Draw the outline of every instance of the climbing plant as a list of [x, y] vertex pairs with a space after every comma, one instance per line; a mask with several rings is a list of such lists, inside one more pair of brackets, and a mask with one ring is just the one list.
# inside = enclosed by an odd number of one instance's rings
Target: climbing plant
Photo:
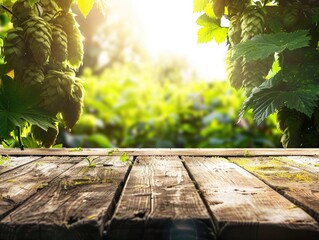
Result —
[[270, 115], [276, 113], [278, 126], [283, 134], [281, 140], [283, 147], [319, 147], [319, 53], [318, 49], [319, 31], [319, 1], [313, 0], [254, 0], [194, 0], [194, 12], [202, 12], [196, 23], [201, 27], [198, 32], [198, 42], [205, 42], [215, 40], [218, 44], [226, 40], [228, 45], [227, 66], [228, 79], [233, 87], [237, 89], [244, 89], [247, 97], [243, 103], [239, 118], [243, 116], [247, 110], [252, 109], [257, 125]]
[[19, 139], [20, 148], [23, 148], [20, 133], [29, 128], [29, 138], [35, 139], [42, 146], [49, 147], [54, 144], [58, 133], [58, 122], [62, 121], [67, 129], [71, 129], [78, 120], [82, 112], [83, 98], [83, 87], [80, 79], [76, 76], [76, 72], [82, 63], [83, 55], [83, 49], [82, 36], [71, 8], [72, 3], [76, 2], [82, 14], [86, 16], [94, 4], [94, 0], [5, 0], [0, 4], [1, 28], [8, 31], [1, 31], [0, 40], [0, 122], [0, 143], [11, 137]]

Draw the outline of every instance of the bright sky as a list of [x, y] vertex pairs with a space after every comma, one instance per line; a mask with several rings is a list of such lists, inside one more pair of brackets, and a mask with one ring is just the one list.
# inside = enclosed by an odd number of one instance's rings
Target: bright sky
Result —
[[124, 7], [129, 8], [136, 14], [146, 35], [146, 43], [149, 53], [155, 58], [165, 53], [175, 53], [184, 56], [197, 69], [199, 76], [208, 79], [223, 79], [226, 77], [225, 68], [225, 56], [226, 50], [225, 43], [219, 46], [213, 42], [202, 44], [197, 44], [197, 33], [198, 27], [195, 22], [199, 14], [192, 14], [193, 0], [110, 0], [118, 3], [122, 2]]

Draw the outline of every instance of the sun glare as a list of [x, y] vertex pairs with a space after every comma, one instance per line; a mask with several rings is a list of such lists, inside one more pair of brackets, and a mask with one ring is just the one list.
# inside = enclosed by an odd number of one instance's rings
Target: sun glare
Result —
[[193, 14], [193, 0], [114, 0], [124, 8], [129, 8], [133, 15], [137, 18], [146, 37], [145, 42], [147, 50], [154, 59], [166, 54], [171, 55], [177, 55], [182, 57], [190, 63], [195, 69], [200, 77], [208, 81], [226, 79], [225, 64], [225, 60], [226, 48], [225, 44], [218, 45], [213, 42], [202, 44], [197, 44], [197, 33], [198, 27], [195, 22], [199, 14]]

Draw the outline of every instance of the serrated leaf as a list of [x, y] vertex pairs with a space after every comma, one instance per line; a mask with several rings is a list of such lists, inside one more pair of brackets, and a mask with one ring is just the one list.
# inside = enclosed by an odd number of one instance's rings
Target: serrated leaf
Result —
[[212, 3], [213, 2], [209, 2], [206, 6], [204, 10], [205, 14], [211, 18], [213, 19], [217, 19], [217, 18], [213, 10]]
[[232, 60], [235, 60], [239, 58], [244, 57], [247, 62], [266, 58], [271, 55], [275, 53], [280, 53], [287, 49], [292, 50], [308, 46], [309, 45], [310, 37], [308, 34], [310, 32], [307, 30], [299, 30], [290, 33], [282, 32], [271, 34], [262, 34], [258, 35], [251, 39], [244, 42], [238, 44], [233, 48], [234, 52], [233, 57], [232, 55]]
[[206, 6], [209, 2], [209, 0], [193, 0], [193, 12], [200, 12], [204, 10]]
[[85, 18], [91, 10], [94, 4], [95, 0], [78, 0], [78, 6], [80, 11]]
[[200, 26], [206, 26], [217, 25], [216, 20], [215, 20], [211, 18], [206, 14], [202, 14], [196, 21], [196, 23]]
[[198, 30], [198, 43], [206, 43], [210, 41], [214, 40], [219, 44], [225, 41], [225, 40], [227, 36], [228, 29], [227, 28], [223, 28], [217, 25], [213, 24], [206, 26], [204, 26]]
[[243, 104], [239, 115], [239, 119], [241, 119], [246, 111], [251, 108], [253, 109], [255, 123], [259, 124], [262, 123], [268, 116], [274, 113], [281, 108], [285, 106], [290, 109], [294, 109], [310, 117], [312, 114], [317, 104], [319, 93], [319, 89], [315, 84], [300, 85], [287, 82], [285, 86], [280, 79], [283, 75], [277, 74], [279, 75], [263, 83], [259, 88], [255, 88], [249, 98], [246, 99]]
[[31, 124], [36, 125], [45, 130], [46, 130], [50, 127], [54, 127], [55, 118], [49, 115], [42, 110], [37, 107], [40, 100], [36, 96], [32, 91], [20, 85], [7, 76], [3, 76], [2, 79], [2, 84], [0, 87], [0, 137], [8, 137], [9, 133], [17, 127], [24, 127], [25, 123], [28, 122]]

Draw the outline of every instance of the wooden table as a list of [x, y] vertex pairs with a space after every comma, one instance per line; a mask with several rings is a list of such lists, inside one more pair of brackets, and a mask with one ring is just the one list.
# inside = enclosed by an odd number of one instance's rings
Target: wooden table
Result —
[[[15, 149], [0, 149], [0, 240], [27, 239], [42, 240], [70, 240], [85, 239], [138, 240], [142, 239], [159, 240], [223, 239], [238, 240], [319, 240], [319, 149], [136, 149], [27, 149], [23, 151]], [[121, 162], [128, 157], [129, 161]]]

